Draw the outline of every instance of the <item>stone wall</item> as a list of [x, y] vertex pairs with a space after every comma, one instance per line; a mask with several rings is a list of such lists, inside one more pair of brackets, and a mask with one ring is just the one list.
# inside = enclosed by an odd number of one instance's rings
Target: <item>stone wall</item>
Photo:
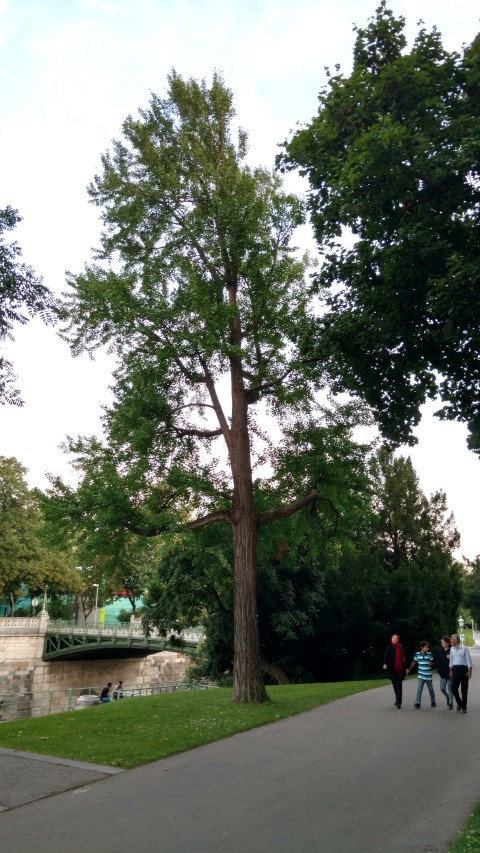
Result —
[[100, 690], [109, 681], [114, 683], [122, 679], [124, 686], [146, 687], [153, 683], [165, 683], [182, 681], [186, 668], [191, 664], [191, 658], [175, 652], [161, 652], [144, 657], [75, 661], [37, 662], [34, 668], [33, 687], [34, 691], [92, 687]]
[[[177, 652], [164, 651], [143, 657], [108, 659], [43, 662], [42, 658], [45, 626], [38, 619], [0, 619], [0, 703], [0, 720], [61, 711], [73, 706], [81, 690], [90, 687], [99, 692], [108, 681], [114, 683], [121, 679], [125, 687], [146, 688], [153, 684], [165, 684], [181, 681], [191, 661], [190, 657]], [[15, 703], [11, 695], [15, 693]]]

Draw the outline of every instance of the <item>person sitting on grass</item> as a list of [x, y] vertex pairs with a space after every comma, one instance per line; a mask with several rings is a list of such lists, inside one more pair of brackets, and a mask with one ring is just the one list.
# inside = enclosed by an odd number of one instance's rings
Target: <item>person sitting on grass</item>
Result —
[[423, 639], [419, 645], [419, 651], [415, 654], [412, 662], [406, 671], [407, 676], [416, 664], [418, 668], [418, 680], [415, 706], [413, 707], [420, 710], [421, 704], [421, 699], [424, 686], [426, 683], [430, 696], [432, 709], [436, 707], [436, 699], [432, 681], [433, 681], [432, 671], [434, 663], [433, 655], [429, 650], [429, 642]]
[[103, 705], [103, 703], [107, 703], [112, 701], [112, 697], [109, 695], [111, 686], [111, 682], [108, 682], [106, 686], [102, 690], [100, 696], [100, 701]]

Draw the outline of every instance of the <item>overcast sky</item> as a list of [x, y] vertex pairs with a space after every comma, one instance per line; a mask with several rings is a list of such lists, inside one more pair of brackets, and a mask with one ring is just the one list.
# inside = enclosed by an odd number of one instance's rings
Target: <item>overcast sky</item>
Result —
[[[0, 0], [0, 87], [3, 94], [0, 135], [0, 208], [9, 204], [19, 209], [24, 220], [14, 233], [28, 261], [55, 293], [64, 290], [65, 270], [80, 271], [99, 235], [97, 212], [87, 201], [86, 187], [99, 167], [100, 156], [119, 135], [123, 118], [148, 104], [150, 92], [164, 93], [167, 75], [173, 66], [182, 76], [211, 79], [212, 71], [219, 70], [234, 93], [239, 122], [250, 134], [250, 163], [271, 166], [279, 145], [297, 124], [307, 122], [316, 112], [318, 91], [325, 82], [324, 68], [339, 62], [347, 73], [351, 65], [354, 23], [364, 25], [379, 3], [362, 0], [222, 0]], [[45, 488], [45, 471], [67, 475], [68, 463], [59, 447], [66, 436], [99, 432], [101, 405], [109, 401], [109, 360], [72, 359], [67, 346], [37, 320], [17, 331], [14, 342], [1, 350], [13, 360], [25, 404], [22, 409], [0, 407], [0, 455], [15, 456], [29, 469], [29, 484]], [[466, 449], [466, 430], [458, 424], [441, 424], [433, 418], [430, 405], [419, 430], [420, 444], [410, 452], [425, 493], [444, 488], [462, 536], [461, 553], [471, 558], [480, 552], [477, 495], [480, 479], [480, 460]], [[428, 29], [435, 24], [442, 33], [446, 48], [460, 50], [462, 43], [471, 41], [479, 30], [479, 0], [435, 0], [391, 0], [391, 9], [407, 18], [407, 33], [411, 38], [421, 17]]]

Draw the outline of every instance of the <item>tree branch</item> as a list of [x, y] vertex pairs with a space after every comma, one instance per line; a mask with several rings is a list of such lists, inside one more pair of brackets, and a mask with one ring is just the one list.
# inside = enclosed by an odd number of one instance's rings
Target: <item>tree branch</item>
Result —
[[172, 409], [172, 414], [186, 408], [210, 408], [215, 410], [215, 407], [211, 404], [200, 402], [191, 402], [193, 403], [188, 403], [180, 405]]
[[[193, 384], [205, 384], [205, 380], [202, 374], [190, 371], [183, 363], [179, 356], [174, 353], [172, 355], [173, 360], [177, 365], [180, 371], [185, 378]], [[144, 323], [140, 323], [140, 329], [144, 334], [163, 346], [165, 346], [167, 342], [164, 336], [163, 336], [153, 329]]]
[[165, 533], [165, 527], [161, 525], [159, 526], [154, 526], [146, 528], [137, 525], [127, 521], [123, 522], [125, 528], [130, 532], [142, 537], [148, 538], [152, 538], [158, 536], [163, 533]]
[[226, 510], [224, 511], [219, 511], [208, 514], [200, 518], [194, 520], [186, 524], [186, 528], [192, 530], [200, 528], [219, 521], [223, 521], [229, 524], [232, 524], [231, 512]]
[[210, 438], [222, 435], [222, 430], [219, 428], [212, 430], [202, 430], [194, 428], [184, 428], [172, 426], [172, 431], [179, 437], [194, 436], [202, 438]]
[[266, 383], [262, 383], [255, 386], [252, 386], [246, 390], [247, 404], [256, 403], [260, 395], [265, 391], [281, 384], [288, 375], [292, 373], [293, 368], [289, 368], [287, 371], [276, 379]]
[[231, 435], [230, 428], [222, 407], [216, 390], [214, 381], [208, 369], [207, 364], [204, 359], [200, 359], [204, 374], [204, 382], [208, 391], [218, 422], [226, 444], [229, 455], [231, 455]]
[[312, 489], [309, 494], [289, 504], [272, 511], [257, 514], [257, 528], [275, 520], [286, 518], [294, 514], [299, 510], [318, 501], [326, 502], [330, 506], [336, 517], [335, 530], [338, 522], [339, 512], [330, 499], [325, 496], [320, 495], [316, 489]]
[[257, 402], [258, 398], [262, 393], [279, 385], [300, 365], [301, 367], [321, 361], [321, 356], [313, 358], [303, 359], [298, 363], [293, 365], [281, 375], [275, 379], [273, 379], [269, 382], [262, 383], [252, 386], [246, 390], [247, 402], [249, 404]]

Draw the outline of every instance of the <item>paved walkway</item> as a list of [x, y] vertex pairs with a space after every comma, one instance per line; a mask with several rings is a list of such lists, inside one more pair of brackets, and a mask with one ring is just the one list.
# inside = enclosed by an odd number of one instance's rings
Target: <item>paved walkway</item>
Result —
[[[430, 710], [426, 695], [420, 712], [413, 709], [416, 679], [405, 684], [403, 710], [394, 709], [391, 686], [348, 697], [307, 713], [127, 772], [74, 763], [27, 758], [0, 751], [0, 803], [6, 810], [0, 814], [0, 840], [7, 840], [7, 853], [83, 853], [92, 849], [110, 853], [128, 849], [140, 853], [292, 853], [347, 853], [444, 853], [480, 798], [480, 650], [474, 650], [474, 667], [468, 715], [448, 711], [435, 676], [439, 707]], [[51, 776], [42, 793], [39, 778]], [[14, 789], [20, 778], [22, 789], [16, 799]]]

